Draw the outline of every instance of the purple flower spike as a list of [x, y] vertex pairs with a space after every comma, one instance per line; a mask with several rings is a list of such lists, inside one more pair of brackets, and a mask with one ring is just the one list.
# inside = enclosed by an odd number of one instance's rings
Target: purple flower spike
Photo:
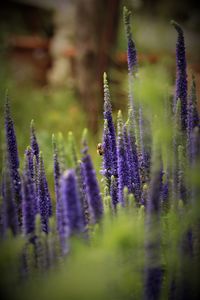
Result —
[[43, 160], [41, 152], [40, 151], [39, 158], [39, 165], [38, 184], [38, 194], [39, 210], [41, 217], [42, 230], [46, 233], [48, 233], [48, 220], [49, 218], [52, 214], [52, 207], [50, 195], [49, 193], [47, 181], [45, 173]]
[[68, 234], [71, 235], [77, 233], [83, 232], [83, 221], [82, 217], [80, 200], [78, 194], [77, 186], [77, 182], [74, 170], [68, 170], [62, 175], [61, 180], [61, 188], [62, 202], [65, 206], [66, 211], [66, 215]]
[[106, 73], [104, 73], [104, 119], [107, 120], [108, 132], [109, 130], [111, 148], [112, 158], [111, 163], [112, 161], [112, 167], [111, 174], [117, 177], [117, 152], [116, 139], [116, 135], [112, 117], [112, 109], [110, 99], [110, 95], [107, 78]]
[[88, 147], [87, 145], [87, 141], [85, 135], [84, 136], [82, 142], [84, 147], [83, 156], [82, 160], [83, 164], [85, 186], [91, 217], [92, 222], [97, 223], [95, 222], [99, 222], [103, 215], [103, 205], [99, 187], [98, 182], [96, 177], [96, 173], [93, 167], [92, 161], [90, 156], [87, 152]]
[[142, 182], [144, 183], [148, 180], [149, 170], [149, 155], [145, 148], [144, 143], [144, 121], [142, 112], [142, 108], [140, 105], [139, 110], [139, 135], [140, 143], [139, 141], [140, 147], [140, 152], [139, 159], [141, 178]]
[[113, 209], [116, 210], [117, 205], [118, 201], [118, 189], [117, 180], [112, 174], [111, 179], [111, 185], [110, 192], [112, 204]]
[[85, 180], [84, 175], [84, 166], [82, 162], [80, 161], [79, 160], [76, 169], [77, 181], [78, 185], [78, 189], [81, 206], [81, 208], [83, 216], [83, 222], [86, 229], [87, 224], [88, 225], [90, 220], [89, 209], [88, 201], [87, 197]]
[[124, 142], [123, 131], [123, 123], [121, 111], [119, 111], [118, 114], [118, 123], [117, 127], [118, 131], [117, 136], [117, 146], [118, 166], [118, 198], [121, 205], [124, 205], [124, 200], [123, 191], [125, 186], [128, 186], [129, 177], [127, 163], [126, 151]]
[[59, 236], [62, 253], [64, 254], [67, 252], [66, 241], [68, 234], [67, 227], [66, 208], [65, 203], [63, 203], [63, 200], [61, 186], [59, 182], [59, 197], [57, 198], [56, 205], [56, 223], [57, 229]]
[[16, 202], [18, 215], [18, 220], [20, 227], [22, 223], [21, 207], [22, 203], [21, 182], [19, 172], [18, 170], [19, 166], [19, 159], [18, 155], [17, 142], [14, 127], [13, 121], [10, 114], [10, 109], [8, 97], [6, 97], [5, 110], [5, 125], [6, 141], [7, 147], [8, 163], [11, 180], [11, 184], [13, 187], [14, 198]]
[[25, 182], [28, 181], [28, 185], [32, 186], [29, 188], [32, 190], [33, 196], [33, 206], [34, 214], [36, 215], [38, 211], [38, 198], [37, 193], [36, 180], [34, 170], [34, 157], [32, 149], [29, 147], [28, 146], [25, 152], [25, 166], [24, 175], [24, 179], [26, 178]]
[[142, 188], [141, 187], [141, 183], [139, 171], [139, 161], [137, 149], [136, 145], [134, 132], [133, 115], [133, 110], [131, 109], [129, 110], [128, 125], [128, 131], [129, 143], [130, 153], [131, 155], [129, 160], [130, 164], [131, 180], [133, 187], [133, 191], [136, 201], [139, 203], [141, 199]]
[[31, 175], [29, 169], [25, 169], [24, 171], [22, 183], [22, 190], [23, 200], [22, 204], [23, 220], [23, 230], [25, 234], [30, 234], [34, 232], [35, 228], [35, 207], [36, 199], [34, 183], [31, 177]]
[[138, 65], [137, 58], [137, 53], [135, 45], [135, 42], [133, 41], [131, 27], [131, 13], [125, 6], [123, 12], [125, 29], [128, 42], [127, 56], [128, 60], [128, 69], [131, 74], [135, 74], [137, 70], [137, 63]]
[[171, 21], [171, 23], [174, 27], [178, 33], [178, 37], [176, 45], [176, 72], [177, 70], [176, 79], [176, 88], [175, 103], [173, 104], [177, 104], [176, 103], [179, 98], [181, 102], [181, 121], [182, 129], [186, 131], [187, 125], [187, 83], [186, 62], [185, 45], [184, 38], [184, 34], [182, 29], [179, 24], [174, 21]]
[[40, 153], [39, 147], [36, 136], [35, 129], [34, 121], [32, 119], [31, 124], [31, 130], [30, 141], [31, 147], [33, 151], [34, 156], [35, 155], [37, 163], [39, 163], [39, 151]]
[[103, 175], [108, 179], [109, 185], [110, 187], [110, 181], [112, 173], [112, 157], [113, 159], [112, 152], [112, 148], [110, 135], [108, 126], [108, 122], [106, 118], [104, 121], [103, 142], [103, 152], [104, 150], [103, 157]]
[[126, 185], [128, 188], [129, 193], [133, 193], [133, 186], [132, 182], [133, 182], [132, 172], [131, 168], [133, 167], [132, 162], [132, 155], [131, 151], [130, 142], [127, 131], [127, 128], [125, 124], [124, 123], [123, 130], [123, 135], [124, 147], [126, 154], [126, 158], [127, 172], [127, 176]]
[[9, 175], [8, 168], [7, 164], [6, 162], [5, 171], [4, 173], [3, 171], [2, 182], [2, 204], [3, 230], [3, 234], [5, 237], [6, 233], [6, 229], [8, 228], [12, 230], [13, 235], [16, 235], [19, 231], [18, 217], [17, 212], [17, 208], [14, 196], [13, 186], [11, 182], [10, 173]]
[[52, 137], [53, 153], [54, 169], [54, 185], [55, 189], [56, 201], [57, 203], [59, 196], [59, 182], [61, 173], [60, 168], [59, 160], [58, 159], [58, 151], [54, 135]]
[[27, 149], [25, 151], [25, 167], [29, 170], [31, 178], [34, 179], [34, 171], [33, 156], [34, 155], [32, 150], [31, 147], [27, 147]]

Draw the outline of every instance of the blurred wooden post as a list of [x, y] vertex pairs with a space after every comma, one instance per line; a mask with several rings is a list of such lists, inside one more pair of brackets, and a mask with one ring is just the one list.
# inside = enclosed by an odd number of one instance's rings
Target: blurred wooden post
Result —
[[107, 71], [109, 60], [109, 54], [115, 40], [117, 29], [119, 6], [120, 0], [79, 0], [77, 3], [76, 28], [76, 86], [80, 100], [85, 109], [88, 114], [89, 122], [89, 126], [95, 133], [98, 128], [98, 117], [103, 103], [102, 92], [102, 76], [104, 71]]
[[88, 126], [96, 133], [98, 126], [98, 122], [97, 118], [103, 103], [102, 90], [102, 76], [104, 71], [107, 71], [109, 62], [109, 55], [115, 41], [117, 30], [120, 0], [64, 0], [58, 2], [54, 21], [55, 29], [55, 33], [51, 43], [50, 50], [53, 61], [53, 65], [48, 75], [49, 82], [53, 85], [69, 85], [74, 87], [77, 93], [79, 99], [84, 109], [86, 110], [89, 123]]
[[52, 67], [48, 73], [48, 82], [53, 86], [67, 86], [72, 87], [74, 85], [73, 63], [75, 44], [75, 27], [76, 21], [75, 17], [76, 13], [77, 1], [66, 0], [62, 2], [58, 1], [55, 9], [54, 18], [54, 35], [51, 40], [50, 47], [50, 52], [52, 59]]

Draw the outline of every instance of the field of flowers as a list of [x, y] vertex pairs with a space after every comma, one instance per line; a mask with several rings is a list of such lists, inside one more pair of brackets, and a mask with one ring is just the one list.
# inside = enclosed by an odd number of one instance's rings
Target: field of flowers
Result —
[[[25, 149], [23, 161], [19, 159], [17, 139], [11, 113], [12, 103], [6, 93], [4, 115], [4, 143], [0, 146], [3, 156], [0, 191], [0, 289], [5, 299], [67, 299], [71, 300], [108, 299], [118, 300], [141, 299], [200, 299], [200, 289], [198, 282], [200, 264], [200, 122], [198, 113], [195, 80], [194, 75], [188, 85], [184, 33], [181, 26], [172, 20], [171, 24], [177, 32], [176, 53], [176, 86], [174, 96], [171, 97], [167, 84], [160, 84], [157, 76], [139, 69], [136, 48], [131, 29], [131, 13], [124, 7], [124, 21], [127, 40], [128, 78], [128, 106], [126, 111], [118, 111], [116, 125], [112, 113], [112, 103], [107, 76], [104, 72], [104, 100], [102, 141], [97, 146], [97, 152], [102, 161], [100, 170], [96, 171], [90, 152], [87, 129], [84, 129], [79, 143], [75, 141], [73, 133], [69, 131], [66, 144], [61, 134], [52, 136], [52, 145], [48, 146], [52, 154], [52, 179], [49, 180], [50, 167], [47, 174], [44, 164], [45, 160], [37, 135], [36, 126], [32, 120], [30, 128], [30, 145]], [[165, 81], [164, 74], [160, 79]], [[54, 193], [52, 185], [54, 179]]]

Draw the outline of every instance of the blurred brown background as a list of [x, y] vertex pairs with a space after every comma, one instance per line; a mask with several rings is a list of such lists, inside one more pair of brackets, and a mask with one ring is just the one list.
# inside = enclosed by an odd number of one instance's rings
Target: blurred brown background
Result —
[[[139, 51], [140, 64], [147, 62], [151, 64], [162, 63], [164, 57], [174, 57], [175, 35], [169, 24], [169, 19], [174, 19], [183, 25], [186, 36], [186, 44], [188, 49], [188, 73], [194, 72], [197, 80], [198, 94], [200, 85], [200, 61], [199, 52], [200, 48], [199, 39], [200, 26], [199, 7], [197, 1], [191, 0], [178, 1], [168, 0], [132, 0], [127, 1], [119, 0], [23, 0], [14, 0], [12, 1], [5, 1], [1, 4], [0, 19], [0, 62], [6, 65], [6, 70], [19, 86], [31, 84], [39, 87], [50, 86], [54, 88], [66, 87], [74, 90], [81, 105], [89, 115], [89, 127], [96, 131], [98, 127], [97, 116], [102, 106], [102, 75], [104, 71], [108, 71], [113, 68], [117, 70], [126, 69], [126, 42], [123, 36], [122, 13], [123, 4], [128, 6], [133, 12], [135, 23], [134, 33]], [[118, 80], [113, 76], [114, 83], [118, 86]]]

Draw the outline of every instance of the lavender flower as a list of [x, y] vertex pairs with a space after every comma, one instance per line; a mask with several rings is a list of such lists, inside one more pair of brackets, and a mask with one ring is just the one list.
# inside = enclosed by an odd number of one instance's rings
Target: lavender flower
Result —
[[84, 133], [84, 135], [82, 141], [84, 148], [82, 152], [83, 152], [83, 159], [82, 159], [84, 171], [85, 182], [87, 197], [92, 220], [94, 223], [98, 222], [102, 218], [103, 212], [103, 205], [98, 183], [96, 176], [95, 170], [94, 170], [91, 158], [87, 151], [88, 148], [86, 138]]
[[66, 212], [67, 224], [68, 230], [68, 234], [71, 235], [75, 233], [79, 233], [83, 231], [83, 222], [81, 210], [80, 200], [78, 196], [77, 183], [77, 182], [74, 170], [68, 170], [62, 175], [61, 180], [61, 189], [62, 201], [65, 206]]
[[34, 156], [35, 155], [37, 163], [39, 163], [39, 151], [40, 153], [39, 146], [37, 141], [36, 132], [35, 134], [35, 129], [34, 120], [32, 120], [31, 123], [31, 128], [30, 143]]
[[112, 117], [112, 109], [110, 99], [110, 94], [107, 79], [106, 73], [104, 73], [104, 119], [107, 120], [107, 124], [110, 137], [111, 151], [112, 156], [111, 163], [112, 167], [111, 174], [117, 177], [117, 152], [116, 139], [116, 135]]
[[34, 170], [33, 155], [34, 157], [33, 150], [31, 149], [32, 148], [28, 146], [26, 150], [25, 151], [25, 167], [28, 171], [29, 170], [30, 175], [33, 180], [34, 178]]
[[174, 27], [178, 33], [178, 37], [176, 47], [176, 68], [177, 72], [176, 77], [176, 87], [175, 104], [178, 99], [180, 99], [181, 103], [181, 121], [182, 129], [186, 131], [187, 125], [187, 81], [186, 64], [185, 45], [184, 38], [184, 34], [182, 29], [179, 24], [174, 21], [171, 21], [171, 23]]
[[131, 170], [132, 164], [132, 155], [131, 150], [129, 137], [128, 136], [126, 124], [124, 124], [123, 127], [123, 137], [125, 152], [126, 156], [127, 174], [127, 186], [129, 193], [132, 193], [133, 191], [133, 179]]
[[117, 207], [118, 199], [118, 191], [117, 184], [117, 180], [112, 174], [111, 179], [111, 183], [110, 192], [112, 204], [112, 206], [114, 210], [115, 211]]
[[6, 98], [5, 109], [5, 125], [6, 139], [7, 149], [8, 161], [9, 169], [11, 180], [11, 184], [13, 187], [13, 195], [16, 202], [18, 215], [18, 221], [20, 226], [21, 226], [22, 220], [21, 203], [22, 205], [21, 183], [21, 181], [18, 169], [19, 167], [19, 159], [18, 155], [17, 142], [14, 127], [13, 121], [10, 114], [10, 109], [8, 97]]
[[52, 214], [52, 207], [50, 195], [49, 193], [47, 181], [45, 173], [43, 160], [42, 155], [42, 154], [40, 151], [39, 158], [39, 172], [38, 177], [39, 181], [38, 184], [39, 184], [38, 189], [38, 193], [39, 209], [41, 217], [42, 230], [46, 233], [48, 233], [48, 220], [49, 218]]
[[55, 189], [56, 201], [57, 203], [59, 196], [59, 181], [61, 173], [60, 168], [60, 166], [58, 158], [58, 151], [57, 146], [56, 144], [54, 135], [52, 136], [53, 152], [54, 169], [54, 185]]
[[28, 176], [32, 182], [33, 188], [32, 192], [34, 193], [33, 200], [34, 198], [34, 211], [35, 215], [39, 212], [38, 203], [38, 180], [36, 172], [38, 171], [38, 167], [34, 164], [38, 164], [36, 162], [36, 158], [33, 153], [33, 150], [28, 146], [25, 152], [25, 170], [28, 175]]
[[128, 62], [128, 69], [131, 74], [135, 74], [137, 70], [137, 63], [138, 65], [137, 58], [137, 53], [135, 45], [135, 42], [133, 41], [131, 27], [131, 13], [125, 6], [124, 8], [123, 14], [124, 20], [125, 30], [128, 42], [128, 48], [127, 52]]
[[[136, 134], [137, 129], [136, 114], [136, 108], [134, 98], [134, 87], [133, 82], [134, 77], [136, 77], [137, 69], [137, 63], [138, 65], [137, 58], [137, 53], [134, 41], [133, 42], [131, 27], [131, 13], [125, 6], [124, 9], [124, 20], [125, 30], [127, 38], [128, 44], [127, 55], [128, 65], [128, 69], [129, 89], [129, 109], [132, 109], [134, 128], [134, 130]], [[136, 139], [138, 137], [135, 133]]]
[[36, 201], [35, 196], [35, 192], [34, 183], [31, 176], [29, 169], [25, 168], [23, 176], [22, 185], [22, 190], [23, 200], [22, 204], [23, 220], [23, 229], [25, 234], [30, 234], [34, 232], [35, 228], [35, 214], [36, 216], [35, 209], [35, 205]]
[[138, 202], [139, 204], [141, 197], [141, 183], [139, 169], [139, 160], [136, 143], [135, 140], [134, 128], [133, 117], [133, 110], [131, 109], [129, 110], [128, 123], [127, 121], [128, 130], [129, 146], [130, 150], [129, 150], [131, 155], [129, 159], [130, 168], [131, 176], [131, 180], [133, 187], [133, 192], [137, 203]]
[[89, 207], [86, 190], [86, 186], [84, 176], [84, 166], [82, 162], [80, 161], [79, 160], [76, 169], [77, 181], [78, 187], [78, 191], [81, 205], [81, 209], [83, 217], [83, 221], [85, 228], [89, 223], [90, 220]]
[[3, 200], [2, 207], [2, 212], [3, 222], [5, 223], [1, 224], [4, 226], [3, 230], [3, 234], [5, 237], [6, 233], [6, 229], [10, 228], [14, 236], [15, 235], [19, 232], [19, 225], [18, 221], [17, 208], [14, 195], [13, 187], [8, 169], [8, 166], [6, 161], [6, 163], [5, 170], [4, 170], [2, 178], [2, 202]]
[[142, 108], [140, 105], [139, 110], [139, 147], [140, 153], [138, 158], [139, 158], [140, 171], [141, 177], [142, 182], [144, 183], [148, 180], [149, 170], [149, 164], [148, 153], [145, 148], [144, 145], [144, 122], [142, 112]]
[[62, 194], [63, 192], [61, 188], [60, 181], [59, 184], [59, 196], [56, 200], [56, 221], [57, 229], [59, 236], [62, 253], [64, 254], [67, 252], [66, 241], [68, 235], [67, 226], [66, 208], [65, 203], [63, 200]]
[[119, 111], [118, 114], [118, 120], [117, 124], [118, 124], [117, 144], [117, 148], [118, 164], [118, 196], [119, 202], [123, 205], [124, 205], [124, 201], [123, 192], [125, 186], [128, 186], [129, 177], [127, 163], [126, 151], [124, 142], [123, 133], [123, 123], [121, 111]]
[[112, 147], [110, 134], [108, 126], [108, 122], [106, 118], [104, 121], [103, 142], [103, 144], [102, 144], [104, 152], [103, 155], [103, 174], [107, 179], [110, 187], [110, 181], [112, 173]]

